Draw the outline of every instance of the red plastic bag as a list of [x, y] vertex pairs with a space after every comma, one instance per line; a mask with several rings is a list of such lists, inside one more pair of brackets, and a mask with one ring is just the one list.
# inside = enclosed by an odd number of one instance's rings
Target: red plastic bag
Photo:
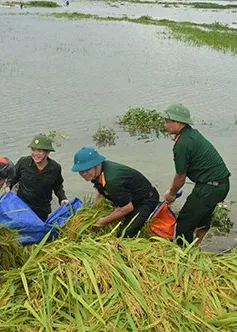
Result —
[[159, 205], [153, 213], [150, 219], [150, 222], [149, 227], [151, 232], [163, 238], [172, 239], [174, 238], [175, 231], [176, 217], [173, 211], [169, 208], [167, 203], [164, 201]]

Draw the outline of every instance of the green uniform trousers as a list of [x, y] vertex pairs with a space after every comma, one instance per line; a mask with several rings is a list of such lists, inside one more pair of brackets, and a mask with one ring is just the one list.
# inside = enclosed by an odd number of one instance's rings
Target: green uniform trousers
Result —
[[139, 205], [135, 207], [134, 211], [133, 211], [127, 215], [126, 216], [124, 221], [120, 227], [118, 231], [117, 236], [118, 237], [122, 236], [126, 238], [130, 238], [135, 237], [144, 225], [145, 223], [149, 218], [149, 217], [159, 203], [159, 194], [155, 187], [152, 190], [152, 194], [148, 197], [142, 200]]
[[[229, 191], [230, 184], [228, 178], [226, 178], [226, 181], [216, 186], [208, 184], [197, 183], [191, 193], [188, 197], [178, 216], [177, 220], [176, 233], [176, 237], [183, 236], [190, 244], [193, 240], [193, 235], [196, 228], [201, 228], [207, 230], [210, 228], [211, 218], [213, 212], [217, 204], [225, 199]], [[183, 242], [182, 239], [177, 239], [177, 243], [182, 246]]]

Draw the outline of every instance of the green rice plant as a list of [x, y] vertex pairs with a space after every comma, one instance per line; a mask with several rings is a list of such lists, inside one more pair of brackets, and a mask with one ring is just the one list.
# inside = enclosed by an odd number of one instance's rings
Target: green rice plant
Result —
[[[4, 272], [4, 279], [1, 278], [0, 303], [0, 326], [3, 331], [129, 331], [169, 331], [173, 332], [180, 331], [234, 331], [237, 326], [236, 318], [237, 294], [236, 274], [237, 270], [237, 253], [234, 249], [229, 255], [223, 255], [201, 252], [199, 247], [190, 244], [184, 250], [173, 243], [155, 236], [152, 241], [145, 239], [92, 238], [88, 236], [77, 242], [69, 240], [65, 237], [49, 243], [45, 242], [35, 246], [32, 252], [33, 256], [21, 269], [12, 269]], [[27, 290], [23, 284], [22, 273], [24, 273], [27, 284]]]
[[116, 134], [115, 130], [111, 128], [107, 128], [104, 126], [100, 124], [99, 127], [96, 132], [92, 137], [94, 141], [98, 147], [113, 146], [117, 144], [115, 142], [118, 137]]
[[[212, 9], [210, 10], [217, 9], [233, 9], [237, 8], [237, 5], [233, 4], [226, 4], [228, 5], [209, 2], [183, 2], [179, 1], [175, 2], [171, 1], [155, 1], [155, 2], [151, 0], [126, 0], [123, 2], [142, 4], [149, 4], [167, 7], [171, 7], [172, 6], [177, 7], [182, 6], [195, 8], [202, 9]], [[106, 0], [107, 3], [108, 1], [110, 5], [114, 7], [114, 6], [118, 7], [115, 5], [110, 4], [112, 3], [116, 3], [119, 1], [117, 0]], [[96, 0], [99, 1], [103, 1], [101, 0]]]
[[151, 25], [163, 26], [169, 29], [168, 34], [168, 38], [172, 37], [172, 38], [186, 42], [190, 43], [198, 47], [204, 46], [208, 46], [218, 51], [226, 52], [230, 52], [233, 54], [237, 54], [237, 29], [232, 28], [225, 25], [221, 25], [220, 23], [206, 24], [198, 24], [190, 22], [178, 22], [166, 20], [165, 19], [159, 20], [154, 19], [148, 16], [142, 16], [138, 18], [118, 17], [101, 17], [97, 15], [88, 14], [73, 12], [75, 13], [53, 13], [49, 15], [58, 18], [65, 18], [79, 20], [84, 19], [88, 19], [108, 21], [122, 21], [140, 24]]
[[103, 217], [109, 214], [113, 211], [113, 207], [111, 202], [103, 198], [97, 201], [90, 201], [89, 205], [85, 205], [77, 211], [75, 215], [67, 222], [60, 232], [60, 236], [62, 237], [66, 236], [70, 239], [76, 241], [81, 241], [81, 239], [88, 236], [96, 238], [97, 237], [109, 234], [113, 230], [117, 223], [115, 222], [110, 223], [104, 227], [101, 228], [93, 227], [93, 224], [102, 217]]
[[8, 270], [17, 266], [18, 266], [23, 263], [24, 259], [24, 253], [22, 249], [22, 247], [17, 241], [19, 238], [18, 232], [10, 229], [1, 224], [0, 225], [0, 270]]
[[175, 22], [170, 22], [162, 21], [161, 24], [170, 28], [171, 30], [171, 36], [176, 39], [185, 41], [193, 44], [198, 47], [206, 45], [216, 50], [223, 51], [229, 51], [235, 55], [237, 51], [237, 30], [221, 24], [220, 23], [210, 24], [197, 24], [189, 22], [183, 22], [179, 23]]

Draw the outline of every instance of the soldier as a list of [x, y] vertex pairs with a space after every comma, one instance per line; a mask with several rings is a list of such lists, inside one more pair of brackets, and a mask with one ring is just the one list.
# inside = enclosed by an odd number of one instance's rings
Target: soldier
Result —
[[19, 183], [17, 194], [39, 217], [42, 221], [46, 220], [51, 211], [52, 192], [54, 192], [58, 199], [60, 205], [67, 204], [68, 202], [63, 186], [63, 180], [60, 163], [59, 164], [48, 156], [51, 151], [55, 151], [52, 145], [52, 141], [46, 136], [42, 134], [35, 136], [29, 146], [31, 148], [31, 152], [30, 156], [20, 158], [16, 164], [15, 171], [15, 176], [7, 181], [8, 188], [5, 191], [9, 191], [15, 184]]
[[[225, 199], [229, 191], [229, 179], [230, 173], [221, 157], [213, 145], [206, 139], [202, 135], [198, 130], [192, 128], [193, 123], [188, 108], [181, 104], [172, 104], [163, 113], [167, 130], [169, 134], [174, 134], [175, 136], [173, 151], [175, 167], [176, 173], [170, 186], [164, 195], [166, 202], [171, 203], [175, 200], [176, 194], [184, 184], [187, 177], [195, 183], [194, 189], [188, 197], [178, 216], [177, 220], [176, 237], [183, 236], [190, 244], [193, 240], [193, 236], [195, 229], [197, 238], [201, 241], [210, 227], [211, 219], [212, 214], [217, 204]], [[180, 238], [176, 241], [182, 245], [184, 241]]]
[[92, 182], [97, 191], [97, 199], [103, 196], [114, 204], [115, 208], [112, 213], [98, 220], [94, 225], [98, 227], [101, 227], [113, 221], [124, 217], [124, 221], [120, 227], [118, 232], [118, 236], [124, 235], [124, 237], [134, 237], [143, 226], [151, 214], [159, 203], [159, 195], [157, 191], [146, 177], [138, 171], [125, 165], [106, 160], [106, 158], [98, 153], [93, 147], [85, 147], [78, 151], [77, 151], [74, 157], [74, 164], [72, 168], [72, 172], [79, 172], [80, 176], [84, 178], [84, 180]]

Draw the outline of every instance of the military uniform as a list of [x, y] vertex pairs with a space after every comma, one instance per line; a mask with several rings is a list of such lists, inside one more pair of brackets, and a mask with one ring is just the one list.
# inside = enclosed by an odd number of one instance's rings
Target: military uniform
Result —
[[[126, 237], [131, 237], [135, 236], [145, 223], [159, 202], [159, 195], [156, 189], [151, 184], [147, 178], [138, 171], [128, 166], [110, 161], [103, 161], [102, 166], [102, 172], [98, 177], [91, 181], [96, 189], [106, 198], [113, 202], [114, 205], [118, 207], [122, 207], [126, 205], [130, 202], [134, 205], [134, 210], [126, 216], [124, 221], [118, 232], [118, 236], [121, 236], [125, 228], [126, 228], [124, 235]], [[129, 226], [129, 224], [132, 218], [137, 215], [137, 216]]]
[[61, 172], [61, 166], [57, 162], [53, 160], [48, 157], [48, 163], [41, 172], [39, 171], [36, 165], [31, 156], [21, 157], [15, 166], [15, 176], [7, 182], [11, 189], [15, 184], [19, 182], [19, 186], [17, 194], [44, 222], [51, 212], [52, 190], [55, 194], [58, 198], [60, 204], [61, 200], [67, 199], [63, 187], [63, 178]]
[[203, 137], [199, 131], [187, 125], [187, 126], [183, 128], [177, 137], [173, 149], [175, 166], [177, 174], [181, 174], [186, 173], [190, 180], [196, 183], [195, 187], [182, 208], [177, 219], [176, 236], [184, 235], [188, 242], [193, 242], [193, 233], [196, 228], [202, 227], [209, 230], [211, 220], [211, 216], [218, 202], [224, 200], [229, 190], [229, 177], [230, 173], [227, 168], [223, 160], [217, 151], [211, 143]]
[[[176, 237], [183, 236], [190, 244], [193, 240], [193, 234], [196, 229], [201, 229], [205, 231], [210, 228], [211, 216], [217, 204], [225, 199], [229, 191], [229, 179], [230, 173], [220, 155], [211, 143], [206, 139], [202, 135], [198, 130], [192, 128], [189, 124], [193, 124], [189, 110], [183, 104], [172, 104], [163, 113], [163, 117], [168, 121], [180, 123], [182, 129], [177, 132], [176, 125], [169, 127], [170, 132], [175, 131], [176, 135], [173, 151], [176, 174], [181, 176], [185, 173], [188, 178], [195, 183], [195, 187], [188, 197], [177, 218]], [[177, 242], [182, 245], [182, 241], [180, 238]]]
[[[8, 179], [7, 184], [11, 189], [15, 184], [19, 183], [17, 194], [40, 218], [43, 222], [46, 220], [51, 211], [52, 191], [57, 196], [60, 204], [62, 200], [67, 200], [63, 187], [63, 178], [61, 172], [61, 166], [55, 161], [47, 157], [47, 164], [43, 169], [39, 169], [31, 156], [21, 157], [17, 163], [15, 169], [15, 176]], [[40, 134], [34, 137], [28, 147], [32, 149], [37, 149], [47, 151], [55, 151], [52, 145], [52, 140], [45, 135]]]

